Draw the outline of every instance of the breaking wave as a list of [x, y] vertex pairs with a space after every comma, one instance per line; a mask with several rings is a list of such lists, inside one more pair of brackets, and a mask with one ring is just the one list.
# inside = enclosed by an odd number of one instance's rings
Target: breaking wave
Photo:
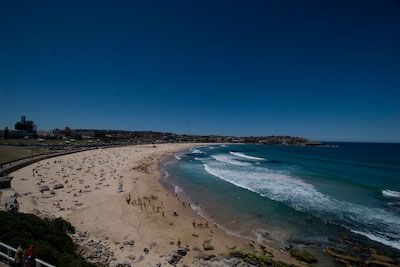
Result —
[[198, 149], [194, 149], [190, 151], [192, 152], [190, 153], [195, 154], [203, 154], [205, 153]]
[[354, 233], [365, 236], [365, 237], [369, 238], [369, 239], [380, 243], [397, 249], [400, 250], [400, 242], [396, 242], [390, 241], [384, 238], [378, 236], [372, 235], [374, 234], [366, 233], [361, 231], [351, 230]]
[[247, 155], [243, 153], [239, 152], [234, 152], [230, 151], [229, 153], [232, 155], [242, 158], [250, 160], [261, 161], [267, 160], [264, 158], [256, 157]]
[[222, 154], [217, 154], [219, 155], [212, 155], [211, 157], [216, 160], [223, 163], [228, 164], [240, 166], [251, 166], [251, 163], [245, 162], [238, 160], [231, 156]]
[[[373, 240], [400, 250], [400, 218], [386, 210], [378, 208], [371, 208], [356, 204], [337, 200], [320, 192], [312, 185], [300, 179], [293, 177], [286, 173], [267, 169], [236, 160], [228, 155], [215, 155], [211, 157], [218, 161], [210, 160], [203, 164], [205, 171], [236, 186], [252, 191], [264, 197], [277, 201], [285, 203], [298, 211], [310, 213], [325, 220], [333, 221], [338, 224], [342, 225], [356, 233], [361, 234]], [[226, 165], [226, 163], [234, 165], [246, 166], [246, 168]]]
[[386, 197], [396, 198], [400, 198], [400, 192], [395, 191], [391, 190], [382, 190], [382, 195]]

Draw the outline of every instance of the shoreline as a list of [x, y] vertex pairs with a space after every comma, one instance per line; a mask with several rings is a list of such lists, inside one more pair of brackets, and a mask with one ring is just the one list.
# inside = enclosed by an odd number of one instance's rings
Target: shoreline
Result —
[[[202, 220], [208, 221], [218, 229], [222, 230], [222, 232], [227, 238], [236, 242], [234, 246], [241, 246], [241, 249], [247, 250], [249, 247], [251, 251], [255, 245], [266, 247], [262, 249], [273, 255], [274, 260], [281, 261], [285, 263], [292, 264], [295, 266], [302, 266], [306, 263], [297, 260], [290, 256], [289, 251], [283, 251], [280, 249], [278, 244], [271, 244], [267, 245], [250, 236], [245, 236], [239, 233], [224, 227], [212, 215], [208, 214], [206, 208], [201, 203], [197, 206], [192, 204], [190, 206], [190, 210], [185, 210], [185, 212], [189, 217], [193, 217]], [[178, 185], [167, 178], [172, 176], [168, 171], [164, 169], [168, 164], [173, 164], [175, 160], [179, 160], [176, 155], [184, 153], [201, 147], [213, 145], [222, 145], [217, 143], [211, 143], [209, 144], [196, 145], [178, 151], [174, 154], [163, 158], [163, 160], [158, 163], [159, 179], [160, 184], [164, 187], [164, 189], [173, 195], [176, 194], [175, 198], [177, 198], [179, 202], [193, 203], [193, 199]], [[227, 247], [222, 251], [224, 254], [229, 246], [225, 246]], [[180, 192], [176, 192], [177, 187]], [[228, 144], [224, 143], [224, 145], [230, 145], [230, 143]], [[192, 207], [196, 206], [196, 208]]]
[[[246, 236], [225, 227], [219, 222], [210, 214], [209, 215], [205, 208], [203, 208], [203, 204], [195, 205], [193, 200], [179, 185], [175, 184], [172, 180], [167, 179], [171, 176], [165, 168], [169, 164], [173, 164], [176, 159], [177, 161], [176, 154], [173, 156], [168, 156], [163, 159], [159, 164], [158, 170], [160, 174], [159, 180], [164, 189], [173, 195], [176, 194], [178, 201], [182, 202], [191, 203], [190, 208], [193, 213], [191, 215], [204, 220], [209, 221], [220, 229], [228, 235], [234, 238], [238, 238], [244, 242], [256, 242], [262, 244], [256, 237]], [[268, 249], [279, 250], [279, 245], [274, 243], [274, 246], [267, 247]], [[177, 154], [186, 152], [188, 148], [176, 152]], [[194, 148], [204, 147], [202, 146], [194, 146], [189, 148], [189, 150], [189, 151]], [[178, 188], [179, 192], [175, 192]]]
[[[171, 255], [178, 247], [189, 248], [186, 255], [180, 259], [178, 266], [188, 265], [192, 266], [196, 258], [205, 254], [214, 255], [226, 252], [227, 246], [247, 247], [249, 240], [232, 236], [212, 223], [207, 222], [186, 205], [171, 195], [161, 183], [161, 174], [160, 163], [175, 153], [206, 144], [192, 143], [194, 144], [165, 144], [133, 146], [92, 150], [45, 160], [27, 166], [13, 173], [12, 188], [19, 194], [20, 212], [33, 213], [41, 217], [62, 217], [76, 226], [77, 234], [72, 237], [83, 248], [83, 255], [87, 258], [110, 265], [118, 263], [124, 263], [144, 266], [161, 264], [167, 266]], [[274, 250], [274, 259], [298, 265], [302, 265], [287, 254]], [[203, 246], [208, 239], [215, 250], [204, 251]], [[45, 186], [49, 189], [40, 193], [37, 188]], [[93, 253], [93, 247], [100, 253]], [[124, 192], [117, 192], [121, 187]], [[60, 188], [51, 190], [55, 186]]]
[[[170, 175], [167, 171], [162, 169], [168, 164], [172, 164], [174, 160], [171, 156], [171, 158], [161, 163], [159, 167], [160, 175], [160, 183], [169, 193], [177, 195], [179, 201], [183, 200], [187, 203], [191, 203], [190, 207], [193, 213], [193, 216], [209, 221], [227, 234], [233, 237], [238, 238], [244, 241], [256, 241], [255, 239], [248, 236], [244, 236], [240, 234], [223, 227], [220, 223], [215, 220], [212, 215], [207, 214], [207, 212], [203, 207], [202, 209], [202, 204], [198, 205], [192, 204], [193, 200], [180, 186], [173, 183], [173, 181], [167, 180]], [[175, 192], [177, 188], [180, 192]], [[184, 152], [185, 150], [179, 151]]]
[[[163, 171], [171, 171], [168, 176], [168, 183], [171, 187], [175, 186], [180, 188], [181, 194], [189, 198], [191, 202], [198, 201], [204, 205], [200, 205], [199, 215], [205, 219], [211, 221], [228, 234], [247, 241], [254, 241], [259, 244], [265, 245], [270, 249], [280, 250], [283, 249], [290, 252], [290, 248], [304, 248], [310, 251], [313, 255], [317, 256], [319, 263], [330, 264], [342, 256], [331, 251], [337, 249], [344, 254], [359, 250], [368, 250], [368, 252], [363, 252], [368, 261], [379, 261], [379, 255], [384, 255], [389, 257], [385, 259], [394, 262], [396, 258], [398, 259], [399, 252], [397, 249], [359, 234], [357, 234], [345, 227], [340, 225], [335, 226], [338, 232], [329, 236], [327, 240], [315, 238], [310, 240], [301, 238], [291, 237], [283, 238], [284, 242], [279, 243], [280, 239], [268, 238], [261, 237], [265, 231], [270, 238], [271, 230], [267, 225], [262, 225], [254, 231], [244, 234], [241, 230], [229, 228], [225, 221], [219, 217], [214, 218], [212, 214], [217, 214], [218, 210], [210, 210], [209, 202], [207, 202], [207, 198], [199, 198], [190, 186], [183, 181], [181, 175], [185, 178], [185, 174], [175, 170], [173, 165], [170, 169], [164, 166], [170, 162], [167, 162], [162, 165], [166, 170], [160, 169]], [[287, 228], [283, 228], [276, 232], [279, 234], [286, 233]], [[186, 192], [186, 186], [189, 186], [189, 192], [193, 194], [194, 198]], [[176, 161], [172, 159], [170, 164], [181, 164]], [[340, 241], [343, 245], [335, 244], [335, 240]], [[193, 149], [190, 149], [187, 153], [191, 153]], [[256, 229], [251, 227], [245, 229]], [[264, 242], [270, 240], [274, 242]], [[343, 246], [347, 243], [347, 247]], [[193, 160], [190, 157], [190, 162]], [[390, 257], [394, 260], [389, 260]]]

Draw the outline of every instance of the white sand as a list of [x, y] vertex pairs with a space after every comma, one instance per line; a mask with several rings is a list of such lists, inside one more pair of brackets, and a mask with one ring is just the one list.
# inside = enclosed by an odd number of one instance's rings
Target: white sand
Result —
[[[208, 253], [216, 254], [226, 251], [226, 245], [243, 247], [247, 241], [227, 234], [210, 222], [206, 228], [206, 221], [198, 216], [188, 205], [184, 206], [177, 198], [167, 192], [159, 182], [158, 162], [166, 156], [200, 144], [162, 144], [155, 147], [151, 145], [134, 146], [92, 150], [44, 160], [21, 169], [13, 173], [12, 187], [19, 195], [20, 212], [33, 213], [43, 217], [63, 217], [74, 225], [77, 231], [87, 233], [88, 238], [83, 238], [80, 244], [85, 248], [90, 240], [98, 241], [114, 254], [108, 258], [108, 263], [129, 262], [137, 266], [154, 266], [158, 263], [170, 266], [166, 260], [169, 253], [177, 248], [178, 239], [182, 246], [188, 246], [190, 250], [187, 256], [183, 257], [177, 266], [192, 265], [194, 257], [205, 252], [192, 249], [196, 247], [202, 249], [203, 241], [210, 239], [215, 249]], [[275, 259], [290, 261], [287, 255], [274, 251]], [[39, 192], [40, 186], [48, 186], [51, 191]], [[63, 188], [52, 190], [56, 184], [62, 184]], [[202, 226], [193, 227], [193, 220]], [[134, 240], [134, 246], [127, 244], [129, 240]], [[130, 204], [126, 203], [130, 195], [131, 199]], [[148, 254], [144, 252], [145, 248], [149, 250]], [[122, 187], [123, 192], [116, 192]], [[175, 211], [179, 216], [173, 216]], [[85, 254], [90, 250], [84, 249]]]

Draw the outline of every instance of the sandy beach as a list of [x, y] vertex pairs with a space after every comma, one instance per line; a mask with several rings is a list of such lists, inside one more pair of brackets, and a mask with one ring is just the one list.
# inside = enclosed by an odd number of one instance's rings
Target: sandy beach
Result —
[[[62, 156], [41, 161], [21, 169], [13, 173], [12, 187], [19, 195], [20, 212], [36, 214], [41, 217], [62, 217], [73, 224], [78, 232], [73, 238], [81, 247], [82, 254], [93, 261], [109, 265], [120, 263], [132, 264], [136, 266], [170, 266], [171, 255], [180, 248], [188, 248], [187, 254], [178, 261], [178, 266], [194, 266], [197, 258], [209, 254], [216, 255], [226, 252], [227, 246], [234, 247], [258, 246], [250, 241], [227, 234], [213, 223], [197, 215], [188, 202], [184, 203], [176, 196], [165, 189], [160, 183], [159, 165], [162, 160], [178, 151], [200, 145], [198, 144], [162, 144], [158, 145], [146, 145], [99, 149]], [[296, 264], [300, 264], [283, 252], [270, 249], [274, 255], [274, 259]], [[203, 250], [209, 245], [213, 246], [214, 250]]]

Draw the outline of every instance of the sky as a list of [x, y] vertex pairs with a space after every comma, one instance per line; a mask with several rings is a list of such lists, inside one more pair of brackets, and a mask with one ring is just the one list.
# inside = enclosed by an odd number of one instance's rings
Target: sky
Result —
[[70, 1], [0, 1], [0, 127], [12, 128], [22, 114], [37, 123], [39, 129], [51, 129], [65, 127], [82, 128], [166, 131], [178, 133], [236, 135], [295, 135], [323, 141], [347, 141], [400, 142], [400, 0], [341, 0], [217, 1], [213, 0], [191, 1]]

